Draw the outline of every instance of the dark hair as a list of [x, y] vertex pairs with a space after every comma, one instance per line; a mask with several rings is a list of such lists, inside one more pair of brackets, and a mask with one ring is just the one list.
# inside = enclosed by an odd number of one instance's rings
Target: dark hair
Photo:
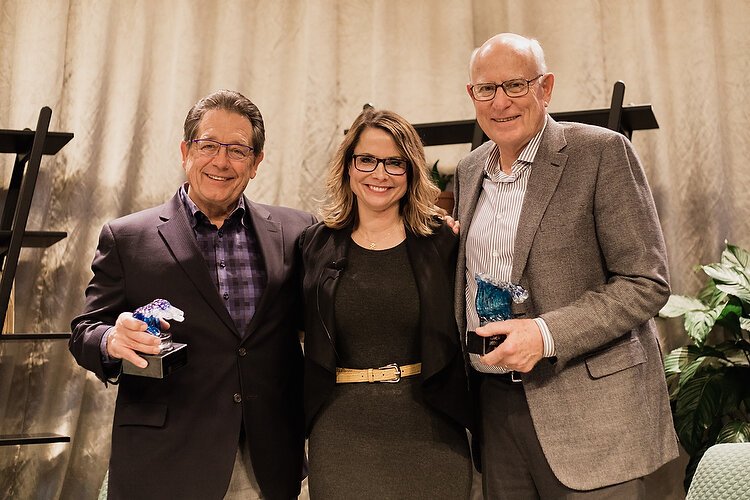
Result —
[[324, 203], [320, 210], [323, 220], [327, 226], [339, 229], [356, 221], [356, 198], [350, 188], [348, 170], [351, 164], [354, 150], [364, 130], [368, 128], [380, 128], [391, 136], [409, 165], [407, 173], [408, 184], [407, 191], [401, 200], [400, 210], [406, 226], [414, 233], [420, 235], [429, 235], [437, 225], [434, 218], [438, 213], [434, 205], [440, 191], [431, 181], [431, 176], [425, 162], [424, 149], [420, 138], [413, 126], [401, 116], [391, 111], [374, 109], [368, 106], [363, 110], [350, 127], [329, 165], [326, 184], [326, 193]]
[[252, 145], [256, 154], [263, 151], [265, 140], [265, 132], [263, 119], [257, 106], [239, 92], [227, 90], [219, 90], [202, 98], [191, 108], [186, 117], [184, 125], [184, 139], [187, 143], [195, 138], [198, 127], [205, 113], [210, 110], [220, 109], [239, 114], [246, 117], [250, 121], [253, 131]]

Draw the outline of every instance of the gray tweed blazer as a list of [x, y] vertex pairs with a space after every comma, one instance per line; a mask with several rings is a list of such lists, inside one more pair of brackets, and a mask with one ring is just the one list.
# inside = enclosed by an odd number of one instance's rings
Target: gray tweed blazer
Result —
[[[531, 372], [523, 376], [524, 388], [536, 432], [548, 462], [559, 480], [572, 489], [591, 490], [646, 475], [678, 455], [654, 318], [669, 296], [666, 250], [654, 202], [643, 170], [631, 143], [624, 136], [600, 127], [571, 123], [558, 123], [549, 118], [532, 170], [522, 208], [514, 250], [512, 280], [528, 289], [527, 316], [544, 318], [555, 341], [556, 360], [541, 360]], [[466, 239], [481, 190], [484, 163], [493, 144], [485, 143], [459, 163], [455, 180], [456, 218], [462, 222], [455, 291], [457, 322], [465, 336]]]

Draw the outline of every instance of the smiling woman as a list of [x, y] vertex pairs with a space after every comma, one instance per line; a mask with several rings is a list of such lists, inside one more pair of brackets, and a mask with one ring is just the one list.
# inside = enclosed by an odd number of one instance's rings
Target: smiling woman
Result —
[[[458, 239], [438, 217], [434, 204], [439, 190], [431, 181], [420, 139], [413, 127], [396, 113], [368, 108], [355, 120], [329, 167], [326, 203], [322, 211], [324, 221], [307, 229], [300, 238], [304, 268], [305, 317], [306, 387], [305, 399], [310, 463], [309, 486], [310, 498], [468, 498], [471, 482], [471, 463], [465, 429], [472, 425], [463, 360], [453, 309], [453, 280]], [[395, 458], [384, 461], [382, 455]]]

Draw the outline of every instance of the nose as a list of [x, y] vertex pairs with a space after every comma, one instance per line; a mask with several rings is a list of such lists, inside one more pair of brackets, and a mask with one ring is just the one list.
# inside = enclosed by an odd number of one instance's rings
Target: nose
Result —
[[505, 93], [502, 88], [498, 88], [496, 92], [495, 96], [491, 102], [492, 108], [500, 110], [503, 110], [509, 107], [512, 101], [512, 99], [508, 97]]
[[383, 159], [378, 159], [377, 162], [376, 167], [374, 171], [372, 171], [372, 175], [377, 177], [378, 178], [384, 178], [388, 175], [385, 169], [385, 160]]
[[212, 162], [215, 165], [220, 166], [224, 166], [229, 163], [227, 146], [221, 145], [216, 155], [213, 157]]

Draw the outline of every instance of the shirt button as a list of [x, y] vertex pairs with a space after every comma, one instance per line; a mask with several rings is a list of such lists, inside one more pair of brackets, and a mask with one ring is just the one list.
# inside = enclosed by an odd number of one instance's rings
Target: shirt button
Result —
[[223, 236], [223, 232], [222, 230], [218, 230], [217, 234], [219, 238], [222, 238]]
[[239, 356], [243, 357], [247, 354], [247, 350], [243, 347], [242, 347], [238, 349], [238, 352]]
[[503, 217], [502, 214], [497, 214], [496, 217], [496, 219], [501, 219]]
[[225, 300], [229, 299], [229, 293], [225, 292], [223, 295], [223, 297]]
[[225, 268], [226, 266], [225, 261], [222, 259], [219, 264], [220, 268]]
[[233, 401], [236, 403], [240, 403], [242, 402], [242, 398], [240, 394], [239, 393], [235, 393], [233, 396]]
[[500, 254], [496, 251], [493, 251], [492, 253], [492, 257], [498, 257], [499, 255]]

